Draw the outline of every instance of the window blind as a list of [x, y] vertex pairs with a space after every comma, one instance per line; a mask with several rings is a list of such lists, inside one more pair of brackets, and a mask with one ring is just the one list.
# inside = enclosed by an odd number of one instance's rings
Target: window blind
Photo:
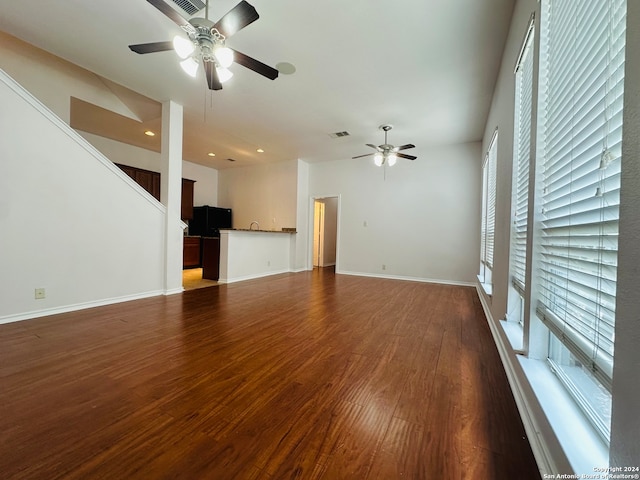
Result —
[[528, 210], [529, 172], [532, 119], [533, 78], [533, 46], [534, 32], [532, 19], [526, 35], [521, 53], [516, 69], [516, 98], [515, 127], [514, 132], [516, 136], [514, 144], [515, 164], [515, 190], [513, 210], [513, 220], [511, 262], [512, 284], [524, 297], [525, 285], [526, 252]]
[[484, 255], [486, 266], [491, 269], [493, 268], [495, 229], [495, 215], [496, 193], [497, 143], [498, 131], [496, 130], [493, 135], [486, 155], [485, 164], [485, 168], [486, 172], [483, 172], [483, 177], [486, 173], [486, 223], [484, 235]]
[[619, 199], [621, 154], [625, 27], [626, 5], [625, 0], [587, 0], [578, 2], [571, 0], [553, 0], [544, 3], [546, 52], [543, 57], [544, 115], [542, 160], [542, 254], [539, 303], [536, 311], [550, 329], [595, 375], [606, 387], [610, 388], [613, 366]]
[[487, 203], [488, 181], [488, 170], [486, 161], [487, 159], [485, 156], [485, 160], [483, 163], [482, 176], [483, 174], [482, 185], [482, 206], [481, 229], [481, 262], [482, 266], [486, 266], [486, 242], [487, 220]]

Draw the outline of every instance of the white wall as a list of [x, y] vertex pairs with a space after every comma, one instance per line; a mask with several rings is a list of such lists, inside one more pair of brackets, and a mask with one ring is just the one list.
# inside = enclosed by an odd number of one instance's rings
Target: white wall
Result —
[[183, 161], [182, 166], [182, 172], [184, 178], [197, 181], [194, 185], [194, 205], [199, 206], [203, 205], [218, 206], [218, 171], [212, 168], [207, 167], [187, 161]]
[[235, 168], [220, 170], [218, 174], [218, 203], [220, 207], [231, 208], [233, 212], [233, 228], [248, 228], [253, 220], [258, 221], [261, 230], [280, 230], [284, 227], [296, 227], [297, 213], [297, 186], [298, 180], [297, 161], [289, 161], [266, 165]]
[[66, 123], [70, 124], [70, 98], [73, 96], [127, 117], [137, 119], [136, 115], [113, 93], [97, 75], [34, 47], [6, 33], [0, 32], [0, 67], [26, 89], [34, 95]]
[[[161, 162], [161, 155], [157, 152], [126, 144], [110, 139], [86, 132], [78, 132], [102, 153], [113, 162], [156, 172], [160, 172]], [[182, 177], [197, 181], [194, 185], [194, 206], [204, 205], [217, 206], [218, 170], [183, 160], [182, 167]]]
[[[165, 209], [58, 118], [0, 71], [0, 130], [2, 134], [0, 145], [0, 287], [0, 323], [39, 315], [163, 293]], [[34, 300], [34, 288], [46, 288], [46, 299]]]
[[375, 166], [369, 158], [310, 164], [310, 195], [315, 198], [340, 195], [339, 243], [337, 264], [340, 272], [420, 280], [459, 283], [474, 283], [479, 260], [480, 174], [480, 144], [473, 143], [434, 148], [419, 148], [413, 151], [419, 158], [414, 161], [399, 160], [395, 166], [384, 169]]

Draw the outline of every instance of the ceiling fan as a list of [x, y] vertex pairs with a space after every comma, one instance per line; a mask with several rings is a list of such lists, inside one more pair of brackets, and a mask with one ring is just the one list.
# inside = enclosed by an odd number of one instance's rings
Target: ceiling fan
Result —
[[195, 77], [200, 63], [202, 62], [205, 72], [209, 89], [214, 90], [221, 90], [224, 82], [231, 78], [233, 74], [228, 68], [234, 61], [247, 68], [272, 80], [278, 78], [278, 70], [240, 52], [226, 47], [226, 39], [258, 19], [259, 15], [254, 7], [244, 0], [239, 3], [215, 23], [208, 19], [208, 0], [205, 9], [205, 18], [198, 17], [187, 20], [162, 0], [146, 0], [184, 30], [188, 38], [178, 35], [171, 41], [129, 45], [132, 51], [139, 54], [145, 54], [173, 50], [183, 59], [180, 63], [181, 67], [190, 75]]
[[399, 153], [400, 150], [415, 148], [415, 145], [411, 144], [407, 144], [396, 147], [388, 143], [387, 136], [388, 131], [394, 127], [389, 124], [385, 124], [378, 127], [385, 132], [385, 137], [384, 144], [377, 146], [370, 144], [365, 144], [368, 146], [376, 150], [376, 152], [353, 157], [351, 158], [355, 159], [372, 155], [374, 156], [374, 163], [378, 166], [383, 166], [386, 162], [389, 166], [393, 166], [396, 162], [398, 158], [404, 158], [410, 160], [414, 160], [418, 157], [415, 156]]

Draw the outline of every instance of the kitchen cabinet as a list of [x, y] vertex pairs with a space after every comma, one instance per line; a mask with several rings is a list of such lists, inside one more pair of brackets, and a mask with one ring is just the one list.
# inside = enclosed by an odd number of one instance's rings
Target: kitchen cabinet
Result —
[[181, 212], [181, 216], [182, 220], [191, 220], [193, 217], [194, 195], [194, 185], [195, 181], [182, 178], [182, 189]]
[[220, 238], [216, 237], [202, 237], [202, 257], [203, 279], [219, 280], [220, 262]]
[[[160, 183], [161, 178], [160, 173], [120, 164], [116, 164], [118, 167], [160, 202]], [[181, 219], [185, 220], [189, 220], [193, 218], [194, 193], [194, 187], [195, 181], [182, 178], [181, 205]]]
[[185, 236], [183, 240], [183, 268], [195, 268], [200, 266], [201, 262], [201, 241], [200, 237]]
[[141, 186], [155, 198], [160, 202], [160, 173], [120, 164], [115, 164], [128, 175], [137, 183]]

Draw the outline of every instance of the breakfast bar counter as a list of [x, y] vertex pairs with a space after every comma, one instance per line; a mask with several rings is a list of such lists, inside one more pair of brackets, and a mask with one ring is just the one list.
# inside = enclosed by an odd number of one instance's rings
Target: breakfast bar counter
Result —
[[240, 229], [220, 229], [220, 262], [219, 283], [229, 283], [257, 278], [291, 271], [295, 249], [295, 231], [276, 231]]

